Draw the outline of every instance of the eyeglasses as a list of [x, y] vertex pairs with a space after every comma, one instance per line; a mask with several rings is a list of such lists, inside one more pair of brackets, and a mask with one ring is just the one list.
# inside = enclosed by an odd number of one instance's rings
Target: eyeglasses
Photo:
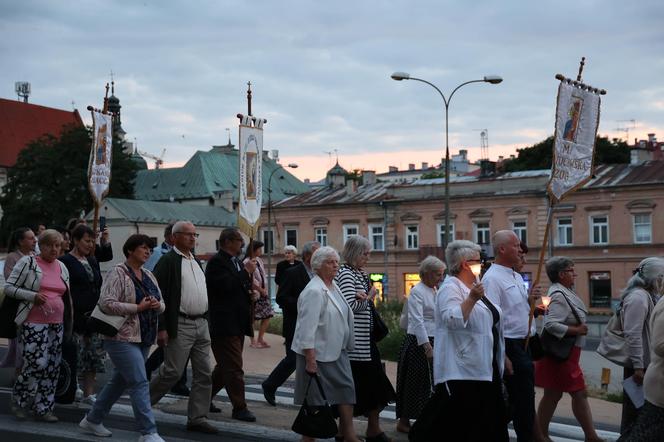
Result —
[[197, 238], [199, 237], [199, 233], [187, 232], [176, 232], [174, 233], [175, 235], [180, 234], [185, 235], [190, 237]]

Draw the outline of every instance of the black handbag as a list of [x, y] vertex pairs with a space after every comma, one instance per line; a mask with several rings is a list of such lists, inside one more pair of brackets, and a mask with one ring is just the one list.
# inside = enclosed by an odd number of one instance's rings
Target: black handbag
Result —
[[529, 337], [528, 344], [528, 349], [530, 353], [532, 361], [536, 361], [542, 358], [545, 354], [540, 337], [537, 333]]
[[[303, 403], [292, 425], [292, 430], [296, 433], [308, 437], [325, 439], [334, 437], [337, 433], [337, 425], [333, 415], [331, 407], [328, 403], [319, 378], [317, 374], [313, 374], [309, 380], [305, 393]], [[325, 402], [323, 406], [313, 406], [308, 404], [307, 397], [311, 383], [313, 379], [315, 379], [319, 390]]]
[[379, 342], [386, 337], [389, 333], [389, 328], [382, 319], [375, 307], [372, 301], [369, 302], [371, 313], [371, 318], [372, 324], [371, 337], [374, 342]]
[[[576, 341], [577, 336], [565, 336], [560, 339], [555, 336], [544, 329], [541, 334], [540, 341], [545, 354], [561, 362], [566, 361], [569, 357]], [[579, 325], [582, 323], [576, 311], [565, 294], [561, 290], [560, 292], [568, 304]]]

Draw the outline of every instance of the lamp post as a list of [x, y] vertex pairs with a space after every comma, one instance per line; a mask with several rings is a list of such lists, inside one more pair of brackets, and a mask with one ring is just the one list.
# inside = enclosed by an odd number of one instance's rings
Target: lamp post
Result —
[[[268, 296], [270, 300], [272, 299], [271, 286], [271, 275], [272, 255], [275, 242], [274, 239], [274, 231], [272, 230], [271, 219], [271, 208], [272, 204], [271, 195], [272, 191], [271, 184], [272, 179], [275, 173], [280, 170], [283, 170], [284, 166], [278, 163], [277, 166], [271, 173], [268, 179], [268, 228], [270, 232], [269, 238], [271, 243], [269, 244], [268, 255], [268, 264], [267, 268], [268, 272], [267, 276], [268, 288]], [[290, 163], [286, 165], [289, 168], [296, 168], [299, 166], [295, 163]]]
[[457, 90], [466, 85], [472, 83], [484, 82], [492, 84], [498, 84], [503, 81], [502, 77], [494, 75], [486, 76], [482, 79], [467, 81], [459, 85], [450, 93], [447, 99], [440, 89], [431, 82], [419, 78], [411, 77], [409, 73], [401, 72], [394, 72], [391, 76], [392, 79], [397, 81], [408, 80], [413, 80], [425, 83], [434, 88], [440, 95], [444, 102], [445, 110], [445, 133], [446, 139], [445, 168], [444, 204], [445, 214], [445, 232], [442, 239], [442, 243], [443, 249], [447, 248], [450, 226], [449, 218], [450, 214], [449, 207], [450, 197], [449, 193], [450, 173], [449, 135], [448, 118], [450, 101]]

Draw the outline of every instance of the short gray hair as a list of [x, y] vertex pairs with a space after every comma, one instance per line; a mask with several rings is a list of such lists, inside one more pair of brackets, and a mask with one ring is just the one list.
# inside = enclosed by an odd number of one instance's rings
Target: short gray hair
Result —
[[39, 246], [46, 245], [51, 245], [57, 243], [62, 243], [63, 239], [62, 235], [57, 230], [53, 229], [47, 229], [42, 232], [39, 236], [38, 241]]
[[351, 266], [355, 266], [361, 255], [371, 250], [371, 245], [368, 239], [359, 235], [350, 235], [347, 239], [342, 252], [342, 256], [345, 263]]
[[329, 259], [335, 259], [339, 260], [339, 254], [334, 248], [327, 246], [317, 249], [313, 254], [311, 260], [311, 267], [313, 271], [317, 272], [322, 266], [325, 261]]
[[427, 275], [441, 269], [444, 271], [446, 269], [446, 265], [438, 258], [434, 256], [429, 255], [422, 261], [419, 268], [419, 272], [420, 278], [424, 278]]
[[184, 220], [180, 220], [182, 221], [178, 221], [173, 225], [172, 230], [172, 234], [174, 234], [182, 231], [185, 225], [191, 225], [195, 227], [193, 223], [190, 221]]
[[462, 262], [473, 258], [474, 255], [481, 252], [481, 247], [471, 241], [465, 240], [456, 240], [449, 243], [445, 251], [445, 255], [449, 273], [452, 275], [457, 275], [460, 271]]
[[547, 275], [551, 283], [555, 283], [559, 282], [560, 277], [559, 273], [573, 266], [574, 266], [574, 261], [570, 258], [563, 256], [558, 256], [550, 258], [546, 263], [545, 267]]
[[298, 253], [298, 251], [296, 247], [292, 245], [286, 245], [284, 248], [284, 253], [289, 252], [291, 252], [295, 254], [296, 256]]
[[307, 255], [312, 255], [314, 251], [314, 249], [320, 248], [321, 244], [317, 241], [308, 241], [303, 245], [302, 252], [302, 257], [306, 256]]
[[664, 258], [656, 257], [648, 257], [641, 261], [633, 276], [628, 281], [626, 286], [621, 293], [622, 300], [628, 293], [637, 288], [641, 288], [655, 295], [661, 295], [664, 291]]

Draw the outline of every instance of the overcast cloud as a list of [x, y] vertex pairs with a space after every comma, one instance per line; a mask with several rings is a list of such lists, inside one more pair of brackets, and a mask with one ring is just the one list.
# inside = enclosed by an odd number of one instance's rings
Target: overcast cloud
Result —
[[469, 148], [471, 159], [479, 159], [480, 129], [488, 129], [491, 159], [543, 139], [553, 132], [557, 73], [575, 77], [581, 55], [588, 57], [583, 80], [609, 92], [603, 98], [600, 133], [614, 137], [626, 136], [615, 128], [632, 125], [618, 120], [636, 119], [636, 128], [629, 131], [630, 141], [654, 131], [664, 140], [664, 4], [660, 1], [470, 1], [259, 1], [22, 1], [0, 2], [0, 98], [14, 98], [14, 81], [29, 81], [32, 85], [31, 103], [71, 110], [73, 101], [87, 122], [86, 105], [101, 106], [104, 85], [114, 71], [116, 94], [121, 100], [123, 126], [131, 142], [135, 136], [139, 149], [157, 154], [166, 147], [166, 164], [183, 164], [195, 151], [226, 143], [228, 127], [234, 144], [237, 139], [237, 112], [246, 112], [246, 81], [252, 81], [254, 114], [269, 119], [265, 129], [265, 149], [278, 149], [283, 163], [295, 161], [301, 165], [296, 175], [320, 180], [331, 163], [326, 151], [338, 149], [340, 163], [347, 168], [372, 168], [382, 173], [389, 163], [405, 168], [409, 162], [439, 163], [444, 147], [444, 117], [442, 101], [432, 87], [412, 81], [394, 82], [389, 75], [397, 70], [434, 82], [447, 94], [461, 82], [496, 73], [504, 78], [502, 85], [471, 84], [456, 92], [450, 108], [450, 142], [452, 152]]

